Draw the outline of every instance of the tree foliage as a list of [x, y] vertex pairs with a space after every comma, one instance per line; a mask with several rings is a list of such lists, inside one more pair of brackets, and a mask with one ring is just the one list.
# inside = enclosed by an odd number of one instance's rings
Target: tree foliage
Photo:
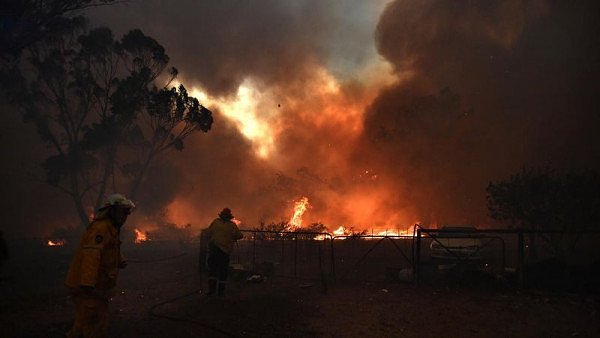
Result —
[[487, 188], [488, 196], [488, 209], [492, 218], [503, 221], [509, 221], [514, 225], [521, 228], [535, 230], [559, 230], [563, 231], [593, 229], [597, 229], [600, 224], [600, 178], [596, 172], [581, 173], [571, 172], [560, 173], [549, 169], [530, 169], [526, 168], [505, 180], [490, 183]]
[[23, 50], [48, 36], [69, 28], [75, 23], [81, 24], [83, 19], [72, 16], [78, 11], [86, 8], [112, 4], [116, 0], [3, 0], [0, 6], [0, 59], [7, 60], [20, 56]]
[[[569, 254], [574, 248], [579, 236], [578, 232], [585, 230], [600, 230], [600, 176], [595, 172], [578, 173], [574, 172], [558, 172], [548, 169], [537, 169], [525, 168], [505, 180], [490, 183], [487, 188], [487, 199], [490, 216], [494, 219], [502, 221], [509, 221], [513, 226], [527, 230], [544, 231], [559, 231], [563, 233], [539, 234], [549, 246], [548, 250], [557, 255], [563, 256]], [[531, 234], [530, 238], [533, 256], [535, 256], [534, 240], [537, 235]]]
[[[69, 30], [55, 32], [29, 48], [26, 59], [7, 71], [8, 76], [4, 77], [4, 87], [12, 102], [22, 110], [27, 121], [35, 125], [42, 140], [49, 145], [53, 153], [42, 163], [46, 176], [46, 182], [60, 189], [72, 197], [82, 222], [87, 219], [88, 209], [99, 206], [108, 189], [129, 192], [134, 198], [150, 164], [161, 154], [170, 150], [183, 151], [185, 139], [196, 131], [208, 132], [212, 125], [212, 113], [195, 98], [189, 95], [184, 86], [170, 86], [177, 75], [176, 68], [168, 68], [169, 58], [159, 43], [139, 30], [133, 30], [116, 40], [109, 28], [98, 28], [88, 31], [78, 25], [72, 25]], [[164, 81], [165, 85], [157, 86], [158, 81]]]

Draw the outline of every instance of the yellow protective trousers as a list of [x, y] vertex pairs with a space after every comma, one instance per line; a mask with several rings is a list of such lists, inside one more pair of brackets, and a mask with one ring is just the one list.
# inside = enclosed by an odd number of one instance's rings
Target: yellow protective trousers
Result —
[[108, 337], [108, 324], [109, 318], [108, 307], [109, 299], [101, 297], [94, 297], [81, 292], [80, 294], [73, 295], [73, 299], [75, 304], [76, 310], [74, 322], [70, 332], [68, 333], [67, 337], [72, 338], [85, 338]]

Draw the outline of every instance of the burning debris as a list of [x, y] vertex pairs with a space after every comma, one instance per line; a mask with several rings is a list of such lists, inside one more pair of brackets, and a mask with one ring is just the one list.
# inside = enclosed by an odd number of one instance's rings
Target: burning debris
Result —
[[337, 236], [340, 236], [349, 234], [349, 231], [344, 228], [344, 227], [340, 225], [339, 228], [333, 231], [333, 234]]
[[147, 233], [141, 231], [136, 228], [134, 228], [134, 230], [136, 237], [134, 243], [136, 244], [140, 244], [149, 240], [147, 234]]
[[46, 245], [49, 246], [53, 247], [56, 246], [62, 246], [66, 245], [66, 240], [64, 239], [59, 239], [55, 240], [47, 240]]
[[[412, 228], [409, 228], [405, 230], [395, 229], [397, 230], [391, 230], [387, 229], [376, 232], [371, 231], [371, 235], [376, 237], [387, 236], [393, 237], [398, 236], [406, 236], [412, 233]], [[368, 235], [368, 230], [356, 231], [352, 228], [347, 228], [341, 225], [331, 233], [335, 236], [359, 236]]]

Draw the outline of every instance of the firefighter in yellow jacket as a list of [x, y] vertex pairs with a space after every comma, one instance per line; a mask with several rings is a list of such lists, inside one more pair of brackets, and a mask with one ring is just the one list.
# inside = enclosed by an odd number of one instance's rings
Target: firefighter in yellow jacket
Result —
[[223, 296], [228, 275], [229, 267], [230, 254], [232, 250], [234, 241], [243, 238], [243, 236], [233, 221], [234, 217], [229, 208], [225, 208], [219, 213], [219, 217], [215, 219], [205, 231], [204, 235], [208, 237], [209, 244], [208, 263], [209, 274], [208, 283], [209, 288], [207, 294], [212, 295], [217, 291], [219, 296]]
[[110, 297], [114, 294], [114, 290], [119, 269], [125, 267], [126, 263], [120, 253], [120, 229], [135, 206], [134, 203], [121, 194], [113, 194], [106, 201], [105, 205], [99, 209], [97, 214], [86, 230], [77, 248], [66, 278], [65, 284], [69, 289], [76, 308], [74, 323], [67, 337], [106, 337], [108, 333], [108, 305]]

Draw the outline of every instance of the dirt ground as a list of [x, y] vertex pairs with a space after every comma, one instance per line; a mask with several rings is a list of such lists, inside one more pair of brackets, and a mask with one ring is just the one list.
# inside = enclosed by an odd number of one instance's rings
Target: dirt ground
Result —
[[[320, 280], [271, 277], [259, 283], [251, 283], [243, 279], [231, 282], [224, 298], [209, 298], [202, 293], [202, 282], [197, 270], [197, 250], [191, 244], [123, 248], [131, 263], [120, 275], [117, 293], [111, 302], [111, 337], [177, 337], [200, 336], [296, 337], [300, 336], [359, 337], [600, 337], [600, 299], [595, 295], [555, 293], [548, 291], [520, 291], [513, 288], [449, 286], [442, 284], [416, 286], [394, 282], [329, 281], [326, 291]], [[69, 327], [74, 310], [62, 283], [73, 249], [69, 247], [49, 248], [35, 242], [12, 247], [11, 258], [2, 268], [0, 286], [0, 324], [2, 337], [62, 337]]]

